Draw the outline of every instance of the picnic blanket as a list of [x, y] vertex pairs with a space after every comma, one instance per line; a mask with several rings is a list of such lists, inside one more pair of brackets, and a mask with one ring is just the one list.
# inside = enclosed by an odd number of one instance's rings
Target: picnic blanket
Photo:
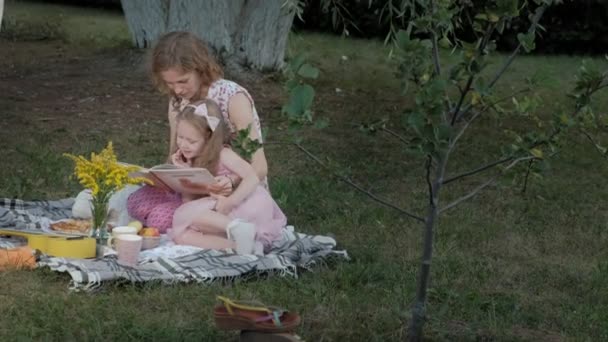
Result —
[[[38, 267], [48, 267], [53, 271], [66, 272], [71, 276], [70, 289], [81, 290], [89, 291], [98, 288], [105, 282], [121, 279], [132, 282], [159, 281], [167, 283], [184, 282], [210, 283], [216, 281], [230, 281], [264, 275], [297, 276], [298, 268], [310, 269], [314, 265], [337, 259], [348, 260], [346, 251], [335, 250], [336, 242], [331, 236], [308, 235], [295, 232], [292, 226], [288, 226], [283, 231], [282, 237], [274, 243], [269, 253], [264, 256], [246, 255], [237, 255], [229, 251], [206, 250], [193, 247], [165, 244], [157, 249], [142, 252], [137, 266], [133, 267], [124, 266], [118, 263], [115, 255], [109, 255], [99, 259], [74, 259], [43, 256], [38, 263]], [[0, 199], [0, 227], [9, 227], [15, 229], [41, 229], [47, 222], [70, 217], [73, 199], [65, 199], [54, 201], [24, 201], [16, 199]], [[11, 248], [25, 242], [11, 239], [0, 239], [0, 248]]]
[[56, 220], [71, 217], [72, 213], [72, 207], [74, 203], [74, 198], [70, 198], [51, 201], [26, 201], [15, 199], [0, 198], [0, 227], [9, 227], [22, 230], [33, 229], [42, 229], [43, 225], [47, 225]]

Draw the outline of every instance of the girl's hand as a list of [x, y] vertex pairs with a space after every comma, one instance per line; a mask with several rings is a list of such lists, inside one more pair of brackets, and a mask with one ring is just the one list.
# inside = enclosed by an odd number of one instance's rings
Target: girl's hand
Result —
[[213, 193], [217, 195], [225, 196], [229, 196], [233, 191], [233, 184], [231, 179], [227, 176], [219, 176], [215, 177], [216, 182], [209, 190]]
[[230, 213], [235, 206], [235, 204], [232, 200], [231, 197], [226, 197], [221, 195], [217, 195], [212, 193], [209, 195], [217, 200], [215, 207], [215, 211], [222, 214], [226, 215]]
[[179, 167], [186, 168], [190, 167], [190, 164], [186, 157], [183, 154], [180, 149], [177, 149], [175, 153], [171, 156], [171, 160], [173, 164]]

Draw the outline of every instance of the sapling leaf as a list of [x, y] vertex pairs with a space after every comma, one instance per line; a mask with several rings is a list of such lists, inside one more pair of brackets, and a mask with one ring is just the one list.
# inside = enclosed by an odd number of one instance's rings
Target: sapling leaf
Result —
[[543, 159], [543, 151], [541, 149], [537, 148], [534, 148], [529, 151], [534, 157], [541, 159]]
[[298, 75], [305, 78], [315, 79], [317, 78], [319, 74], [319, 70], [315, 67], [307, 63], [304, 63], [298, 70]]

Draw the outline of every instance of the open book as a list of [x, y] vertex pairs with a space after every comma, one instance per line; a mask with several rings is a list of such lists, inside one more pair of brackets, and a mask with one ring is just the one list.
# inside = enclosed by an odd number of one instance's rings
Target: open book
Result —
[[[142, 168], [129, 174], [130, 177], [143, 177], [149, 179], [153, 184], [151, 185], [170, 191], [181, 193], [191, 193], [191, 191], [180, 183], [180, 179], [186, 179], [193, 183], [208, 185], [215, 184], [216, 182], [214, 177], [206, 168], [183, 168], [170, 164], [161, 164], [148, 169]], [[126, 166], [131, 164], [122, 163]]]

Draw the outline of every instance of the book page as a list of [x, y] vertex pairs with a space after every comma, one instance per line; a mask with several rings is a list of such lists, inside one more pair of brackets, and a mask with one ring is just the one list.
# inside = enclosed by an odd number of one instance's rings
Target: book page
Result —
[[135, 166], [140, 169], [129, 173], [129, 177], [133, 178], [138, 177], [146, 178], [153, 182], [152, 186], [163, 188], [164, 190], [173, 191], [181, 193], [188, 193], [191, 191], [182, 186], [179, 179], [187, 179], [193, 183], [209, 185], [208, 184], [216, 184], [214, 176], [206, 169], [202, 168], [184, 168], [171, 164], [160, 164], [149, 168], [145, 168], [132, 164], [121, 162], [118, 163], [127, 166]]
[[159, 164], [161, 165], [157, 165], [150, 168], [149, 170], [168, 170], [179, 169], [181, 168], [177, 166], [172, 164]]
[[179, 168], [175, 169], [157, 169], [151, 170], [151, 173], [164, 183], [168, 187], [177, 192], [182, 193], [190, 193], [191, 191], [187, 188], [183, 187], [180, 182], [180, 179], [186, 179], [193, 183], [208, 185], [216, 183], [215, 178], [209, 171], [203, 168], [187, 168], [183, 169]]
[[118, 163], [125, 166], [134, 167], [138, 167], [138, 170], [129, 172], [128, 176], [131, 178], [143, 178], [147, 179], [151, 182], [150, 185], [161, 188], [168, 191], [173, 190], [168, 187], [160, 180], [155, 175], [150, 172], [151, 169], [149, 169], [133, 164], [121, 162]]
[[147, 170], [147, 169], [139, 165], [123, 162], [118, 161], [117, 164], [118, 164], [125, 167], [135, 167], [139, 169], [138, 171], [143, 170]]

